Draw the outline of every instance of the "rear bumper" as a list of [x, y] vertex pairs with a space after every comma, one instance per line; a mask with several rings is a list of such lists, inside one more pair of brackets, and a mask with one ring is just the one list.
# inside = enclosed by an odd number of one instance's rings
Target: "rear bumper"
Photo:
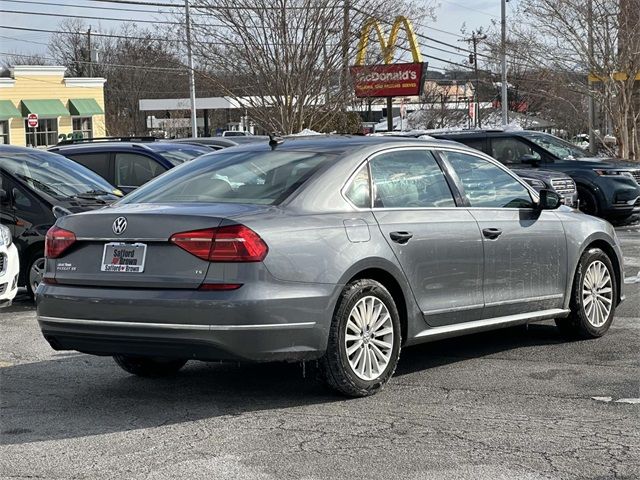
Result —
[[[169, 291], [95, 288], [54, 285], [41, 285], [37, 295], [38, 321], [44, 337], [55, 350], [73, 350], [98, 355], [129, 354], [205, 360], [292, 361], [317, 359], [324, 354], [334, 304], [340, 289], [332, 285], [289, 284], [289, 288], [281, 288], [276, 291], [263, 292], [258, 284], [242, 293], [246, 286], [235, 292], [209, 292], [173, 290]], [[253, 295], [253, 299], [244, 298]]]

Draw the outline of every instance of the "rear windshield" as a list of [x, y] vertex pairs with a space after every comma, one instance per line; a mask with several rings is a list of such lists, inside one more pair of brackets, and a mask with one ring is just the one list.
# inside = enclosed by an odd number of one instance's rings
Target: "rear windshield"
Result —
[[140, 188], [123, 199], [121, 203], [237, 203], [274, 205], [280, 203], [286, 198], [323, 165], [335, 159], [335, 155], [326, 153], [291, 151], [251, 151], [237, 152], [224, 151], [206, 155], [171, 170]]

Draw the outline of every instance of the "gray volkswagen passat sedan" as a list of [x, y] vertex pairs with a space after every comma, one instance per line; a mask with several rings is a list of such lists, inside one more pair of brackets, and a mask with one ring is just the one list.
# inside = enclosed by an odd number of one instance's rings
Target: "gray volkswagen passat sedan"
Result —
[[125, 371], [148, 376], [174, 373], [189, 360], [305, 361], [317, 359], [329, 385], [347, 395], [362, 396], [377, 392], [394, 373], [401, 347], [451, 336], [554, 318], [562, 333], [590, 338], [602, 336], [610, 327], [616, 307], [622, 299], [622, 256], [612, 225], [560, 205], [556, 193], [544, 190], [539, 194], [496, 161], [476, 150], [448, 142], [377, 137], [328, 137], [257, 144], [209, 154], [171, 170], [108, 208], [60, 218], [47, 235], [45, 278], [37, 293], [38, 320], [45, 337], [54, 349], [112, 356]]

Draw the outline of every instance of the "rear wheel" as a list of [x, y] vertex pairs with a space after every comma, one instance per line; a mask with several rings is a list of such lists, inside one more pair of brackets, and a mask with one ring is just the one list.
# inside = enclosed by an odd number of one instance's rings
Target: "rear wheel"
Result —
[[144, 357], [125, 355], [114, 355], [113, 357], [116, 363], [125, 371], [132, 374], [144, 377], [160, 377], [172, 375], [176, 373], [186, 364], [187, 360], [181, 359], [172, 359], [153, 357]]
[[594, 248], [582, 254], [574, 280], [571, 303], [571, 312], [568, 318], [556, 320], [557, 326], [564, 335], [572, 337], [591, 338], [596, 338], [604, 335], [612, 323], [616, 307], [617, 289], [615, 276], [611, 260], [601, 249]]
[[348, 396], [361, 397], [373, 394], [380, 390], [393, 374], [399, 358], [401, 341], [401, 332], [398, 312], [394, 301], [387, 289], [381, 284], [373, 280], [363, 279], [347, 285], [340, 298], [330, 329], [327, 351], [321, 362], [321, 366], [326, 382], [334, 389]]

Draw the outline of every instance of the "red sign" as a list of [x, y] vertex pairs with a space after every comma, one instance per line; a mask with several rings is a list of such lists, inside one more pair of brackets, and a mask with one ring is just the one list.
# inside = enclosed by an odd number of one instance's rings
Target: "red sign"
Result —
[[352, 66], [351, 71], [355, 84], [355, 92], [357, 97], [382, 97], [405, 96], [415, 96], [421, 94], [422, 83], [423, 63], [410, 63], [406, 64], [373, 65], [369, 66]]
[[27, 122], [29, 127], [32, 128], [37, 128], [39, 123], [38, 120], [38, 115], [34, 113], [30, 113], [27, 118]]

